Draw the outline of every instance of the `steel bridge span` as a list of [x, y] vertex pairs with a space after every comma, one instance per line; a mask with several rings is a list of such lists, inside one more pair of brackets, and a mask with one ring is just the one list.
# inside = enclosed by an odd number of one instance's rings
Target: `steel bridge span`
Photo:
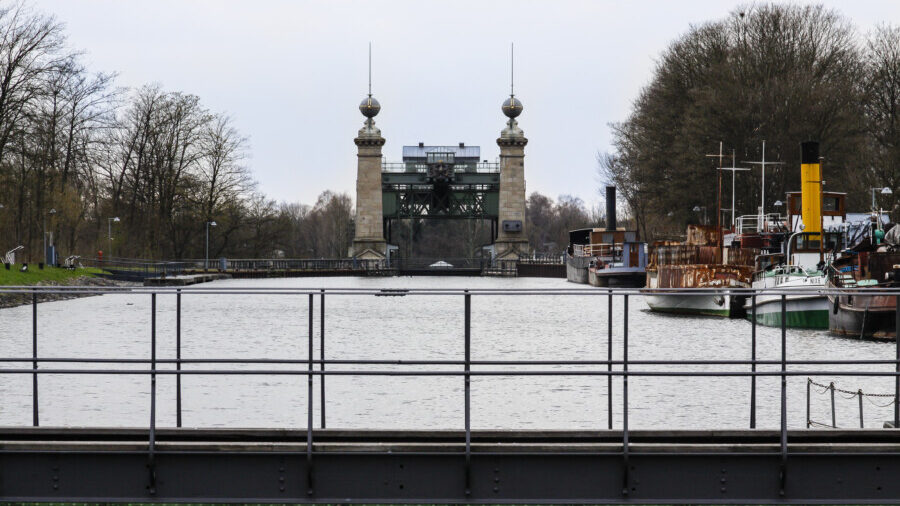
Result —
[[600, 503], [743, 502], [888, 503], [900, 500], [900, 444], [893, 431], [875, 430], [825, 431], [788, 431], [787, 459], [783, 459], [779, 431], [631, 431], [626, 452], [621, 431], [561, 432], [462, 431], [450, 432], [314, 430], [314, 444], [308, 445], [306, 431], [183, 429], [157, 429], [154, 450], [148, 451], [148, 430], [32, 428], [3, 431], [0, 458], [0, 500], [9, 501], [308, 502], [477, 503]]
[[[0, 501], [148, 501], [152, 502], [479, 503], [900, 503], [900, 432], [894, 429], [788, 430], [786, 382], [790, 376], [878, 376], [894, 378], [894, 427], [900, 414], [896, 393], [900, 388], [900, 347], [894, 344], [893, 357], [868, 360], [809, 360], [789, 358], [783, 326], [779, 360], [758, 359], [755, 323], [750, 325], [750, 356], [731, 360], [629, 360], [628, 299], [641, 291], [584, 289], [536, 290], [378, 289], [1, 288], [2, 292], [31, 293], [33, 302], [42, 292], [123, 293], [146, 295], [150, 322], [147, 358], [98, 358], [38, 356], [39, 304], [33, 303], [33, 356], [0, 358], [0, 378], [29, 376], [32, 380], [33, 426], [0, 428]], [[622, 303], [621, 359], [613, 359], [612, 318], [606, 336], [607, 356], [574, 360], [472, 360], [471, 305], [484, 297], [549, 295], [588, 297], [596, 310]], [[465, 352], [455, 360], [372, 360], [325, 357], [326, 299], [339, 296], [360, 297], [442, 296], [462, 299], [461, 337]], [[181, 358], [181, 299], [196, 294], [301, 296], [307, 318], [307, 357], [276, 359], [232, 358]], [[621, 378], [621, 390], [608, 389], [607, 413], [593, 431], [484, 431], [471, 428], [471, 381], [472, 377], [529, 375]], [[464, 419], [459, 431], [326, 429], [327, 376], [439, 376], [459, 379]], [[187, 375], [284, 375], [306, 379], [306, 425], [295, 430], [182, 428], [181, 377]], [[630, 430], [628, 379], [637, 376], [744, 377], [749, 384], [748, 428], [740, 430]], [[40, 376], [81, 374], [137, 375], [148, 378], [149, 424], [142, 428], [46, 427], [38, 419]], [[756, 429], [756, 382], [760, 377], [781, 378], [780, 430]], [[157, 297], [177, 298], [175, 359], [157, 356]], [[157, 426], [157, 403], [176, 403], [176, 427]], [[176, 399], [157, 399], [156, 378], [166, 375], [176, 378]], [[687, 294], [741, 293], [754, 300], [763, 290], [688, 290]], [[764, 290], [781, 296], [783, 312], [786, 297], [802, 291]], [[621, 423], [613, 424], [613, 405], [621, 415]], [[319, 310], [319, 329], [314, 328], [314, 311]], [[858, 294], [857, 288], [832, 291]], [[315, 403], [321, 418], [314, 421]], [[897, 289], [874, 289], [893, 294]]]

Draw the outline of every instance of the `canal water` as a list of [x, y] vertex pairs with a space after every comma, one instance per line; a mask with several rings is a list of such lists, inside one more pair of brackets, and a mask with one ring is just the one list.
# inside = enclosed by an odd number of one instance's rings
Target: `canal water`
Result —
[[[462, 360], [464, 356], [462, 296], [417, 296], [391, 297], [327, 295], [325, 353], [328, 359]], [[604, 360], [607, 352], [607, 298], [603, 296], [472, 296], [472, 360]], [[307, 358], [307, 295], [208, 295], [192, 294], [183, 296], [182, 358], [236, 358], [303, 359]], [[464, 378], [342, 376], [326, 378], [326, 411], [328, 428], [463, 429]], [[606, 429], [609, 390], [606, 377], [527, 377], [473, 377], [471, 391], [473, 429]], [[150, 358], [150, 295], [126, 293], [39, 304], [39, 356], [46, 357]], [[307, 377], [194, 375], [183, 377], [183, 425], [189, 427], [260, 427], [305, 428], [307, 417]], [[746, 377], [631, 377], [629, 381], [629, 424], [632, 429], [736, 429], [749, 427], [750, 378]], [[145, 375], [44, 375], [40, 376], [39, 405], [42, 426], [147, 426], [149, 418], [151, 380]], [[629, 314], [629, 360], [742, 360], [751, 357], [751, 327], [748, 321], [651, 314], [641, 297], [631, 296]], [[347, 278], [220, 280], [204, 287], [411, 288], [574, 288], [562, 279], [443, 277]], [[893, 359], [894, 344], [841, 338], [822, 331], [788, 330], [789, 359]], [[0, 374], [0, 425], [31, 425], [32, 377], [26, 374]], [[0, 357], [31, 357], [31, 307], [0, 309]], [[779, 428], [780, 377], [758, 379], [757, 427]], [[175, 358], [175, 295], [158, 295], [158, 358]], [[817, 382], [856, 392], [893, 393], [891, 377], [812, 377]], [[806, 375], [788, 378], [788, 421], [791, 428], [806, 428]], [[163, 375], [158, 379], [158, 426], [175, 426], [175, 376]], [[892, 418], [891, 398], [864, 399], [865, 425], [873, 428]], [[780, 329], [758, 327], [758, 358], [780, 360]], [[836, 393], [837, 426], [858, 427], [859, 400]], [[613, 357], [621, 360], [623, 349], [623, 300], [618, 296], [614, 303]], [[813, 420], [831, 423], [829, 395], [814, 387], [811, 406]], [[747, 370], [749, 366], [668, 366], [632, 365], [630, 370]], [[622, 427], [622, 381], [616, 378], [612, 390], [614, 427]], [[315, 357], [319, 357], [319, 298], [315, 297]], [[400, 369], [396, 366], [332, 365], [333, 369]], [[314, 379], [314, 420], [319, 423], [319, 378]], [[811, 365], [794, 370], [847, 369], [852, 367]], [[80, 364], [46, 365], [41, 367], [85, 368]], [[187, 369], [242, 366], [187, 365]], [[106, 365], [91, 366], [141, 368], [147, 365]], [[892, 370], [886, 365], [864, 367], [868, 370]], [[31, 368], [30, 362], [1, 367]], [[586, 370], [606, 369], [597, 365], [579, 367]], [[776, 370], [778, 366], [760, 366], [760, 370]]]

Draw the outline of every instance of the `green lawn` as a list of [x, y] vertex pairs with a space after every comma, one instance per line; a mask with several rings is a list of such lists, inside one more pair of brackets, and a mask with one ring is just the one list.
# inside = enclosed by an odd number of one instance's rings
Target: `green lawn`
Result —
[[36, 284], [40, 282], [54, 282], [60, 284], [67, 284], [68, 281], [81, 276], [91, 276], [104, 272], [100, 269], [94, 268], [81, 268], [73, 270], [53, 267], [46, 267], [43, 269], [39, 269], [37, 264], [29, 264], [28, 272], [20, 272], [21, 265], [17, 264], [10, 265], [10, 270], [6, 270], [2, 263], [0, 265], [0, 286], [23, 286]]

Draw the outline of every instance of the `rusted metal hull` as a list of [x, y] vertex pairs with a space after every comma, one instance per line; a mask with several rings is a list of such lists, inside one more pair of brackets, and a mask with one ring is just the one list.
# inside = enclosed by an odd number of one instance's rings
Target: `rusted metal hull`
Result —
[[[698, 264], [696, 265], [662, 265], [647, 272], [647, 288], [742, 288], [750, 286], [751, 267], [715, 264]], [[646, 299], [652, 311], [669, 313], [740, 318], [744, 316], [743, 305], [745, 297], [715, 294], [694, 295], [681, 293], [672, 294], [648, 293]]]
[[829, 296], [830, 309], [829, 314], [829, 330], [836, 334], [863, 339], [896, 340], [896, 297], [884, 295], [855, 295]]
[[694, 265], [661, 265], [656, 268], [657, 278], [656, 282], [658, 288], [716, 288], [749, 287], [752, 273], [752, 267], [748, 266], [711, 264], [698, 264]]

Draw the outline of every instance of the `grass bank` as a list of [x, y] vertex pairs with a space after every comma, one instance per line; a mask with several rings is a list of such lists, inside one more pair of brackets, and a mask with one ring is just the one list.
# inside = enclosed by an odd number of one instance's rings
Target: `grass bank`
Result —
[[4, 266], [0, 263], [0, 286], [26, 286], [39, 284], [54, 285], [65, 285], [77, 278], [87, 276], [94, 276], [103, 272], [101, 269], [93, 268], [79, 268], [72, 270], [54, 267], [46, 267], [43, 269], [39, 269], [36, 264], [29, 264], [29, 269], [25, 272], [20, 272], [21, 265], [17, 264], [10, 265], [10, 270], [6, 270]]

